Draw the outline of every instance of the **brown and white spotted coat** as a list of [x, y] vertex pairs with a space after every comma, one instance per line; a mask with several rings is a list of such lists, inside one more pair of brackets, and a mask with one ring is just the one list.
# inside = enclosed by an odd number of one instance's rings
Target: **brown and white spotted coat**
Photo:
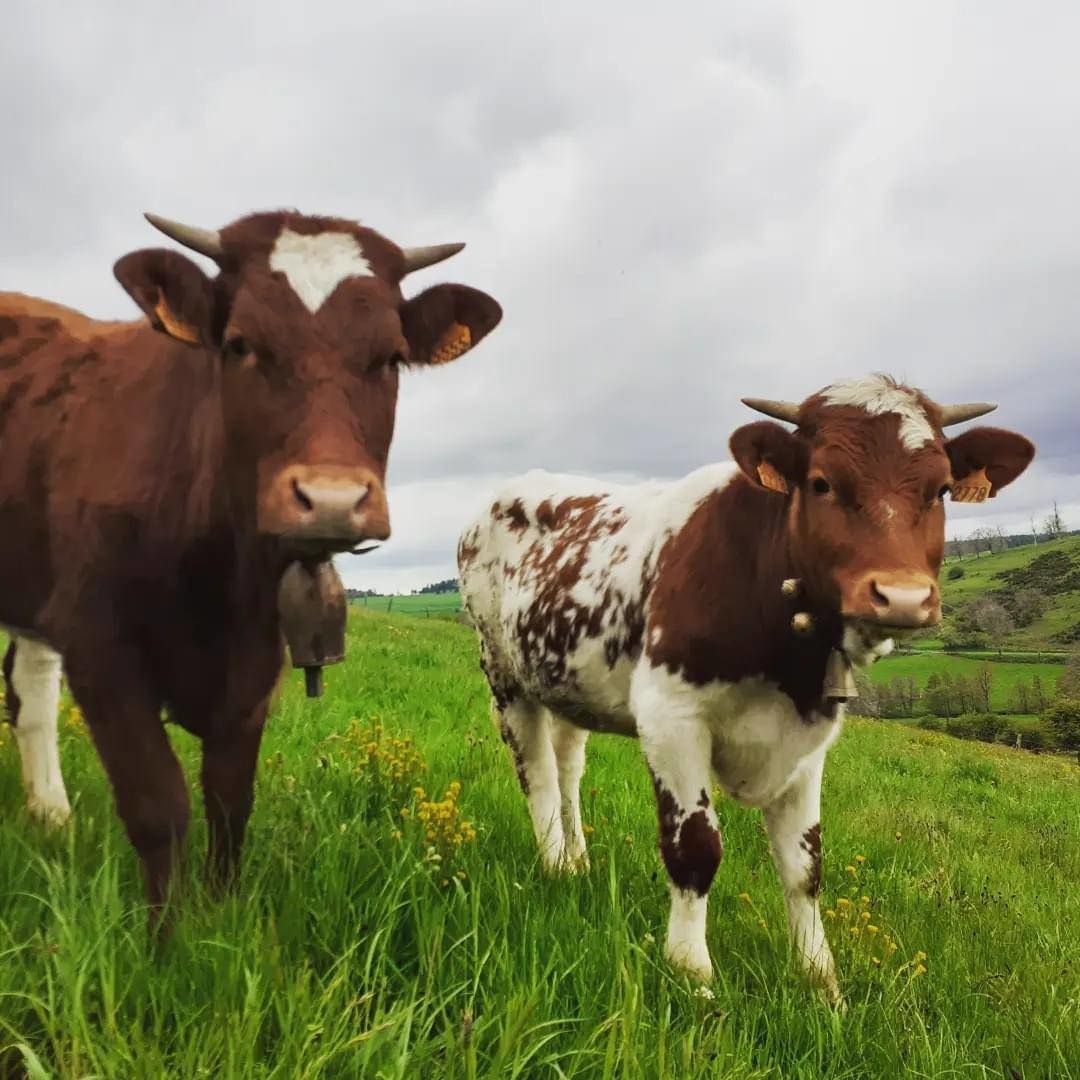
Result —
[[[805, 969], [833, 1000], [840, 994], [816, 899], [821, 879], [820, 789], [826, 752], [841, 730], [843, 706], [824, 694], [826, 666], [835, 650], [857, 666], [888, 650], [895, 631], [933, 623], [941, 616], [936, 580], [942, 554], [946, 488], [985, 467], [994, 493], [1022, 472], [1035, 450], [1025, 438], [993, 428], [975, 428], [949, 441], [941, 433], [942, 412], [924, 396], [880, 376], [833, 385], [799, 406], [795, 432], [769, 421], [749, 424], [732, 434], [733, 464], [708, 465], [679, 480], [618, 486], [536, 470], [506, 484], [487, 511], [461, 532], [458, 555], [463, 601], [474, 622], [503, 737], [512, 751], [546, 867], [587, 865], [578, 794], [590, 730], [638, 737], [656, 789], [660, 851], [669, 876], [672, 902], [665, 952], [671, 961], [704, 980], [712, 974], [705, 933], [707, 892], [723, 855], [712, 799], [713, 779], [738, 802], [762, 809], [787, 904], [790, 927]], [[793, 633], [793, 615], [810, 613], [812, 633]], [[798, 589], [782, 591], [784, 579], [798, 579]]]

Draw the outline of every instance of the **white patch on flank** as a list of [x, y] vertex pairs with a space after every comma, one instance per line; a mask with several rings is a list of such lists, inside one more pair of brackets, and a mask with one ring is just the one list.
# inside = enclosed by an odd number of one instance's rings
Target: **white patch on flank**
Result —
[[309, 235], [300, 234], [283, 227], [271, 253], [269, 263], [271, 269], [285, 274], [293, 290], [312, 314], [316, 313], [341, 282], [347, 278], [360, 276], [373, 277], [374, 273], [357, 238], [349, 233], [332, 231]]
[[20, 699], [20, 707], [14, 732], [21, 759], [23, 779], [29, 813], [50, 824], [63, 824], [70, 815], [70, 807], [63, 780], [58, 751], [57, 725], [62, 665], [60, 656], [48, 646], [35, 640], [17, 638], [15, 660], [11, 680], [13, 689]]
[[826, 404], [832, 406], [849, 406], [861, 408], [873, 415], [896, 412], [901, 418], [899, 435], [904, 446], [909, 450], [917, 450], [935, 437], [928, 419], [916, 396], [908, 389], [895, 387], [884, 376], [875, 375], [834, 383], [823, 391], [823, 398]]

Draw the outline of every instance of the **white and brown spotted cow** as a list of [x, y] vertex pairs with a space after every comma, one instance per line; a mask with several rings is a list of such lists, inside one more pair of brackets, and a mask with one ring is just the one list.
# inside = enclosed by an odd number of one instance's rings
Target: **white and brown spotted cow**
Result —
[[714, 778], [737, 801], [763, 810], [796, 944], [806, 973], [835, 1001], [841, 997], [817, 902], [821, 871], [820, 790], [826, 751], [839, 734], [845, 700], [853, 694], [851, 669], [887, 652], [896, 632], [933, 624], [941, 618], [937, 578], [944, 545], [944, 495], [968, 502], [991, 496], [1022, 473], [1035, 453], [1027, 438], [1001, 429], [980, 426], [947, 440], [943, 427], [989, 412], [993, 405], [940, 407], [915, 390], [878, 375], [834, 384], [798, 404], [746, 400], [757, 410], [796, 425], [793, 431], [769, 420], [741, 426], [729, 440], [735, 463], [706, 466], [677, 481], [621, 486], [535, 471], [505, 485], [487, 512], [462, 532], [458, 552], [463, 600], [478, 630], [482, 660], [505, 741], [512, 752], [545, 864], [549, 868], [587, 864], [578, 793], [589, 731], [638, 736], [654, 781], [659, 817], [659, 845], [669, 876], [672, 902], [666, 944], [668, 960], [706, 981], [712, 974], [706, 939], [706, 896], [721, 859], [722, 843], [710, 795]]

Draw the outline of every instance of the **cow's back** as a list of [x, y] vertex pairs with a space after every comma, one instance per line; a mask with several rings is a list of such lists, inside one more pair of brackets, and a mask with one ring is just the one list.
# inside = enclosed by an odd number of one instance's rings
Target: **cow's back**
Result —
[[680, 528], [703, 497], [728, 481], [732, 468], [722, 465], [703, 468], [678, 481], [614, 485], [581, 477], [533, 471], [503, 485], [489, 508], [462, 531], [458, 551], [462, 598], [479, 634], [483, 664], [497, 701], [526, 696], [570, 715], [587, 726], [625, 730], [631, 726], [628, 705], [630, 675], [641, 651], [651, 589], [665, 541]]

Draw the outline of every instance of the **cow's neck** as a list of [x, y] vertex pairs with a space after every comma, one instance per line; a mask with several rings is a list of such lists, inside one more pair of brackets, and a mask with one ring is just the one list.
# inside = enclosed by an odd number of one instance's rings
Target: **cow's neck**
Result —
[[[738, 477], [702, 502], [678, 534], [670, 540], [662, 553], [654, 590], [652, 625], [662, 630], [651, 654], [697, 684], [762, 677], [779, 685], [805, 717], [833, 710], [822, 697], [828, 656], [841, 641], [843, 627], [837, 614], [812, 608], [780, 591], [784, 579], [798, 576], [787, 536], [787, 501]], [[810, 611], [814, 624], [813, 633], [803, 636], [792, 630], [792, 616], [799, 610]]]
[[168, 418], [161, 435], [161, 451], [168, 464], [168, 482], [153, 500], [147, 546], [163, 554], [171, 550], [183, 578], [197, 586], [204, 578], [206, 587], [242, 607], [248, 607], [256, 597], [276, 593], [277, 583], [287, 564], [274, 543], [257, 535], [254, 490], [238, 498], [228, 471], [228, 441], [222, 407], [220, 369], [215, 356], [208, 352], [200, 355], [184, 345], [173, 344], [170, 359], [179, 367], [179, 378], [165, 381], [177, 399], [161, 413]]

